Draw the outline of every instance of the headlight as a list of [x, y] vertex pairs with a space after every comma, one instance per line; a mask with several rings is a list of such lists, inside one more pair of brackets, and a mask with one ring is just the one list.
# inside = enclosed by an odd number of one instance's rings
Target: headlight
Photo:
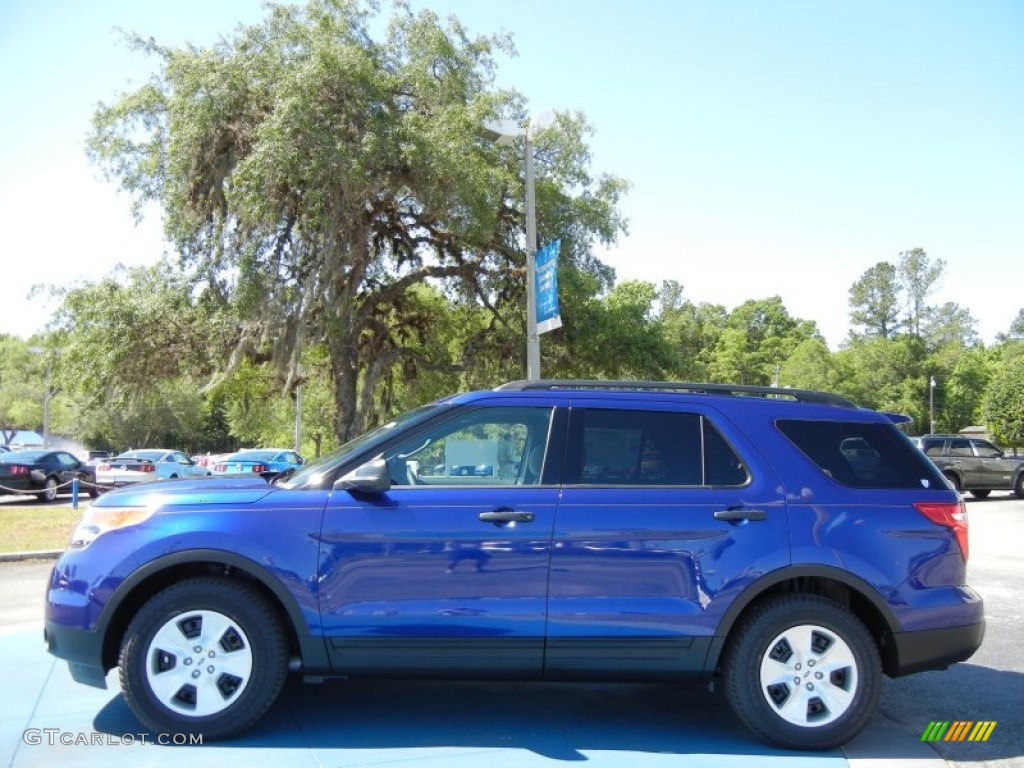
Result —
[[104, 507], [90, 506], [84, 514], [82, 519], [73, 533], [69, 544], [70, 549], [84, 549], [104, 533], [142, 523], [156, 512], [156, 504], [143, 507]]

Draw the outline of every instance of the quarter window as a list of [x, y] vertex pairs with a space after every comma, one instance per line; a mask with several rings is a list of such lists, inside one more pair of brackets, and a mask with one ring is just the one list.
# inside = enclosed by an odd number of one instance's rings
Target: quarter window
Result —
[[818, 466], [828, 476], [842, 485], [859, 488], [918, 489], [923, 488], [943, 488], [945, 483], [936, 467], [905, 439], [892, 424], [845, 421], [823, 421], [781, 420], [776, 423], [781, 432]]

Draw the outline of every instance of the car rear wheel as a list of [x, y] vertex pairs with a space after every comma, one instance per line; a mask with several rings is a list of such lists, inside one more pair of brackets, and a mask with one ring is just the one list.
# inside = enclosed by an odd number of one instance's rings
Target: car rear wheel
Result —
[[1015, 495], [1019, 498], [1024, 498], [1024, 473], [1018, 475], [1014, 484], [1014, 491]]
[[792, 595], [771, 599], [756, 609], [731, 641], [722, 666], [727, 698], [739, 718], [754, 733], [773, 744], [792, 749], [826, 749], [840, 746], [861, 731], [870, 720], [880, 693], [881, 665], [876, 645], [862, 622], [839, 604], [817, 595]]
[[962, 484], [958, 476], [952, 473], [945, 473], [945, 476], [950, 483], [957, 492], [962, 492]]
[[120, 654], [120, 681], [127, 703], [140, 721], [154, 732], [202, 734], [212, 740], [230, 737], [252, 726], [275, 701], [287, 676], [287, 644], [279, 616], [257, 590], [241, 582], [205, 577], [185, 580], [158, 593], [140, 608], [125, 633]]
[[58, 484], [57, 479], [51, 476], [46, 478], [42, 491], [37, 494], [38, 500], [44, 502], [52, 502], [56, 500], [58, 493]]
[[990, 489], [984, 489], [982, 490], [974, 490], [970, 491], [972, 496], [978, 499], [985, 499], [990, 495], [991, 491]]

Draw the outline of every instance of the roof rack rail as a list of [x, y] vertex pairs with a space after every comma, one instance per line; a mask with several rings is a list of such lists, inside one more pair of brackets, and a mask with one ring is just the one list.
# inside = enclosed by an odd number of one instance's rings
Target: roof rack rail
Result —
[[775, 398], [853, 408], [858, 407], [853, 402], [839, 395], [819, 391], [765, 386], [707, 383], [656, 381], [607, 380], [576, 380], [541, 379], [512, 381], [499, 386], [497, 390], [525, 391], [530, 390], [594, 390], [605, 389], [704, 394], [750, 397]]

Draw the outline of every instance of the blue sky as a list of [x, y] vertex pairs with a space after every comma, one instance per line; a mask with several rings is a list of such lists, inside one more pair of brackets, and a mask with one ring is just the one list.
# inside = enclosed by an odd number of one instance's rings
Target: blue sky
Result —
[[[971, 312], [986, 343], [1007, 330], [1024, 301], [1024, 4], [1014, 0], [945, 1], [647, 0], [515, 0], [417, 0], [414, 5], [457, 15], [472, 33], [511, 32], [520, 55], [499, 58], [498, 85], [518, 88], [533, 107], [582, 110], [593, 125], [593, 169], [623, 176], [634, 185], [623, 206], [631, 232], [603, 256], [622, 279], [679, 280], [690, 300], [734, 307], [748, 299], [780, 295], [792, 315], [815, 321], [834, 349], [848, 332], [848, 289], [870, 266], [918, 246], [948, 265], [933, 302], [955, 301]], [[163, 250], [158, 211], [136, 226], [128, 213], [129, 202], [84, 158], [83, 139], [95, 104], [145, 80], [154, 62], [119, 45], [114, 26], [135, 31], [167, 44], [206, 44], [264, 16], [263, 4], [250, 0], [0, 0], [0, 218], [5, 286], [0, 331], [25, 336], [42, 328], [54, 306], [44, 297], [26, 298], [33, 283], [63, 284], [103, 276], [117, 263], [150, 264]]]

